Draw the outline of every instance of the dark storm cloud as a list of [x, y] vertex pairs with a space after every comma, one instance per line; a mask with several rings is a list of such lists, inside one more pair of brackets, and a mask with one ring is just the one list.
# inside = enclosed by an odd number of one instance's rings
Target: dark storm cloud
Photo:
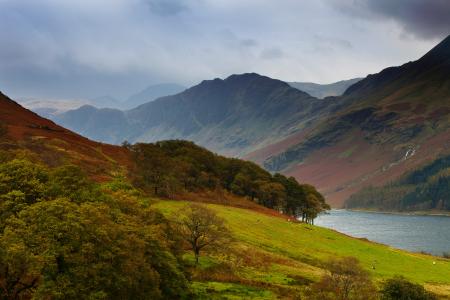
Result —
[[396, 22], [407, 32], [424, 39], [429, 39], [442, 38], [450, 34], [450, 0], [361, 0], [345, 1], [337, 0], [332, 2], [334, 6], [340, 9], [340, 11], [359, 17], [366, 18], [371, 18], [383, 20], [392, 20]]

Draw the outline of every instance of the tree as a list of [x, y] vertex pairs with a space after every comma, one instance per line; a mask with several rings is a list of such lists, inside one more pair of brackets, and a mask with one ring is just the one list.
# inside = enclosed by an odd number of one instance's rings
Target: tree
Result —
[[[142, 208], [138, 216], [123, 214], [103, 203], [87, 203], [77, 204], [66, 199], [37, 202], [21, 211], [18, 216], [9, 218], [4, 234], [0, 235], [0, 287], [5, 289], [10, 296], [20, 292], [24, 295], [33, 294], [34, 298], [43, 299], [177, 299], [181, 298], [187, 286], [184, 276], [178, 266], [177, 260], [168, 247], [160, 222], [162, 217]], [[147, 217], [149, 221], [141, 220], [140, 216]]]
[[316, 187], [306, 184], [302, 185], [302, 187], [304, 190], [305, 197], [305, 201], [301, 208], [302, 214], [302, 221], [310, 224], [314, 224], [314, 219], [322, 212], [326, 210], [330, 209], [330, 205], [326, 204], [324, 197], [314, 188]]
[[311, 299], [324, 300], [365, 300], [376, 299], [376, 290], [370, 278], [369, 273], [362, 268], [356, 258], [350, 257], [346, 257], [341, 259], [328, 262], [325, 266], [328, 270], [329, 273], [323, 276], [321, 280], [313, 285], [310, 291]]
[[380, 292], [382, 300], [434, 300], [438, 298], [432, 293], [426, 291], [422, 285], [416, 284], [409, 281], [403, 277], [398, 276], [384, 281]]
[[196, 204], [192, 204], [183, 208], [178, 211], [175, 223], [182, 238], [189, 248], [194, 252], [196, 265], [199, 261], [200, 251], [207, 250], [213, 251], [219, 249], [228, 245], [231, 239], [229, 230], [225, 227], [223, 219], [217, 216], [215, 212], [202, 205]]
[[257, 195], [259, 203], [266, 207], [282, 211], [285, 206], [285, 201], [286, 195], [284, 186], [282, 184], [275, 182], [260, 182], [258, 190]]

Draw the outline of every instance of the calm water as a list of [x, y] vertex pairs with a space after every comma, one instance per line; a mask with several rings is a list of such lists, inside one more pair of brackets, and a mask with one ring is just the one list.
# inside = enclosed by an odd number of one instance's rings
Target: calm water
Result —
[[361, 237], [398, 248], [416, 252], [425, 251], [437, 255], [441, 255], [445, 252], [450, 252], [450, 217], [444, 216], [421, 216], [401, 215], [361, 212], [356, 212], [344, 210], [331, 210], [329, 214], [320, 216], [315, 220], [315, 224], [321, 226], [331, 228], [354, 237]]

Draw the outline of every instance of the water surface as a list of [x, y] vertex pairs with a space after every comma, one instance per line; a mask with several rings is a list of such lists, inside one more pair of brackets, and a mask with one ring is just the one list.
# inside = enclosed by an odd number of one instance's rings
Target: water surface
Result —
[[380, 213], [362, 212], [343, 210], [331, 210], [328, 214], [319, 216], [315, 221], [316, 225], [334, 229], [338, 231], [355, 237], [364, 238], [405, 250], [416, 252], [424, 251], [436, 255], [441, 255], [445, 252], [450, 252], [450, 217], [446, 216], [428, 216], [404, 215]]

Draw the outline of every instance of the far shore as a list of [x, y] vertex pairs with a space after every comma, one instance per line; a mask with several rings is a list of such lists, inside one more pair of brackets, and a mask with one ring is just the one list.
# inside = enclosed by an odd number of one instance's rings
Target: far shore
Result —
[[441, 216], [450, 217], [450, 211], [398, 211], [386, 211], [371, 209], [343, 209], [345, 208], [338, 209], [334, 208], [332, 209], [339, 210], [344, 210], [358, 212], [376, 213], [385, 214], [401, 215], [420, 216]]

